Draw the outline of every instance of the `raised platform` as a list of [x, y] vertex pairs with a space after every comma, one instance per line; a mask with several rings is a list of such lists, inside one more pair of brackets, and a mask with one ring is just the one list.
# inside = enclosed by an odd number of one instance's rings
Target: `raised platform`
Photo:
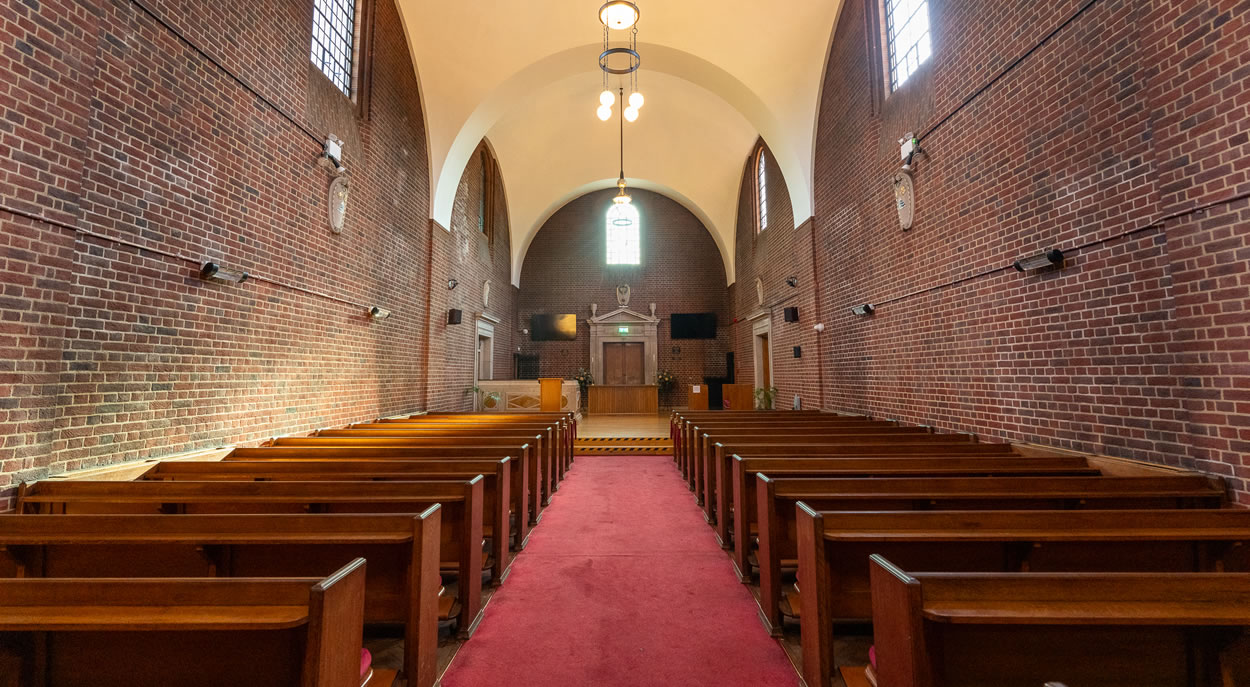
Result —
[[579, 437], [575, 443], [575, 454], [586, 455], [621, 455], [628, 454], [651, 455], [671, 455], [673, 450], [672, 443], [667, 437], [659, 438], [635, 437], [593, 437], [583, 438]]
[[643, 454], [671, 455], [672, 446], [669, 434], [669, 417], [666, 413], [649, 415], [588, 415], [578, 422], [578, 435], [575, 445], [575, 453], [584, 455]]

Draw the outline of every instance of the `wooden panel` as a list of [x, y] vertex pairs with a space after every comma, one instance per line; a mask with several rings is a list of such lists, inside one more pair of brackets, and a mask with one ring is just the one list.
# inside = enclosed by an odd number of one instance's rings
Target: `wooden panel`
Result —
[[701, 385], [692, 385], [689, 395], [689, 410], [698, 411], [703, 411], [708, 410], [708, 402], [709, 398], [708, 389], [708, 385], [703, 384]]
[[754, 408], [754, 387], [750, 384], [726, 384], [722, 387], [724, 409], [731, 410], [750, 410]]
[[556, 412], [560, 411], [562, 403], [562, 392], [563, 378], [540, 378], [540, 408], [541, 412]]
[[653, 385], [635, 386], [596, 386], [589, 387], [588, 410], [589, 414], [658, 414], [658, 387]]

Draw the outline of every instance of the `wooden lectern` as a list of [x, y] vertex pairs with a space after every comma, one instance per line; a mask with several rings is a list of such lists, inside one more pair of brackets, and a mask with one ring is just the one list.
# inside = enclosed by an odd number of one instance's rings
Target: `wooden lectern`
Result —
[[754, 386], [751, 384], [726, 384], [722, 386], [723, 402], [723, 407], [727, 410], [753, 410], [755, 405], [754, 402]]
[[688, 404], [689, 411], [705, 411], [709, 409], [709, 392], [707, 384], [691, 385]]
[[540, 390], [540, 408], [541, 412], [559, 412], [562, 407], [562, 396], [563, 378], [539, 378]]

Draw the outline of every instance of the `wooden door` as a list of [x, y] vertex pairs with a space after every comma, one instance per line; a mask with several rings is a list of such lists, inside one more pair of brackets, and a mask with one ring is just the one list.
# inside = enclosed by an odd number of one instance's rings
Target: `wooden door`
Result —
[[604, 377], [603, 384], [611, 386], [632, 385], [643, 385], [645, 380], [644, 344], [640, 342], [617, 342], [603, 344], [604, 363]]

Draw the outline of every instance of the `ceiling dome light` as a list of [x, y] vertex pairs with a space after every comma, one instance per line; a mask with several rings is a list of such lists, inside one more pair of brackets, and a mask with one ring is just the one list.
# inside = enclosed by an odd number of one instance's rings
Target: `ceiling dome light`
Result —
[[638, 119], [639, 113], [638, 109], [632, 106], [624, 109], [624, 116], [626, 120], [632, 123]]
[[603, 24], [612, 30], [624, 30], [632, 28], [638, 20], [640, 15], [638, 8], [634, 3], [627, 0], [610, 0], [601, 7], [599, 15]]
[[644, 104], [645, 100], [643, 96], [640, 92], [634, 92], [629, 97], [628, 102], [630, 106], [636, 109], [640, 109]]
[[607, 105], [602, 105], [597, 108], [596, 113], [598, 117], [601, 121], [607, 121], [612, 115], [612, 108]]
[[616, 98], [616, 94], [610, 90], [604, 90], [600, 95], [599, 100], [602, 105], [610, 107], [615, 103]]

